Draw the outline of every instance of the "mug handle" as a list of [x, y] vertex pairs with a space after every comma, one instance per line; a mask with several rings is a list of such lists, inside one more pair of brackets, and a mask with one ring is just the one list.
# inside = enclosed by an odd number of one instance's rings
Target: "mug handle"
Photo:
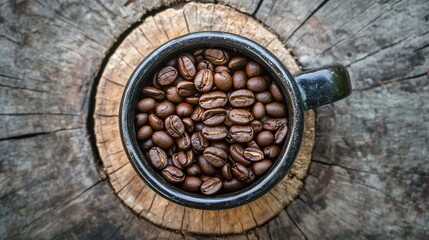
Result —
[[340, 100], [350, 95], [352, 90], [349, 75], [347, 69], [342, 65], [336, 64], [297, 73], [294, 77], [296, 81], [303, 100], [305, 110], [312, 109]]

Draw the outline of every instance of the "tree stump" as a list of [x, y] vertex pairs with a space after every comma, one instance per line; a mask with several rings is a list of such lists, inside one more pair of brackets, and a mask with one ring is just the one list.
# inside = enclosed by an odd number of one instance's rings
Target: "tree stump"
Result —
[[297, 159], [289, 174], [270, 192], [254, 202], [232, 209], [216, 211], [201, 210], [189, 208], [178, 205], [163, 198], [150, 189], [137, 175], [128, 160], [122, 145], [119, 132], [118, 117], [120, 102], [125, 85], [137, 65], [153, 50], [170, 39], [192, 32], [203, 31], [221, 31], [235, 33], [249, 38], [268, 48], [294, 73], [298, 71], [299, 67], [295, 62], [289, 51], [282, 45], [279, 39], [251, 17], [225, 6], [212, 4], [190, 3], [181, 7], [168, 9], [147, 18], [127, 35], [111, 55], [101, 76], [96, 95], [96, 106], [94, 114], [95, 124], [95, 136], [101, 159], [114, 191], [124, 204], [137, 214], [157, 225], [170, 229], [185, 232], [201, 234], [233, 234], [242, 233], [265, 223], [277, 215], [296, 198], [302, 188], [304, 178], [309, 166], [314, 140], [315, 117], [313, 111], [306, 112], [305, 135], [301, 150]]

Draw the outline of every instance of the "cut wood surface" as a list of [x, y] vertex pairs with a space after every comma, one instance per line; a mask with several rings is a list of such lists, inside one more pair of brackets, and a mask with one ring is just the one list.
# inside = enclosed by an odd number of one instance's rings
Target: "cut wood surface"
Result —
[[[255, 203], [247, 209], [236, 209], [232, 214], [217, 212], [219, 227], [202, 225], [205, 215], [200, 211], [178, 210], [154, 195], [147, 187], [139, 188], [138, 178], [129, 179], [127, 186], [115, 185], [120, 179], [109, 179], [110, 174], [128, 170], [127, 158], [119, 157], [121, 152], [110, 151], [109, 146], [115, 147], [117, 143], [106, 142], [106, 152], [99, 151], [94, 143], [92, 117], [95, 94], [93, 90], [98, 78], [98, 89], [112, 88], [112, 95], [120, 95], [123, 84], [113, 75], [112, 79], [103, 79], [108, 64], [113, 62], [125, 70], [136, 62], [126, 62], [116, 53], [122, 45], [136, 41], [127, 37], [142, 24], [171, 27], [159, 29], [161, 38], [153, 39], [148, 35], [147, 44], [128, 48], [130, 52], [147, 54], [151, 48], [182, 32], [225, 27], [230, 31], [249, 35], [257, 27], [272, 32], [256, 40], [266, 45], [271, 36], [278, 36], [281, 42], [273, 40], [278, 49], [290, 48], [300, 64], [306, 69], [336, 62], [345, 64], [350, 71], [354, 92], [345, 100], [317, 109], [316, 139], [311, 164], [298, 198], [269, 221], [260, 220], [257, 227], [247, 232], [220, 237], [228, 239], [348, 239], [352, 238], [399, 239], [429, 239], [429, 203], [429, 141], [429, 67], [429, 6], [426, 0], [364, 1], [325, 0], [321, 1], [295, 0], [288, 1], [260, 0], [251, 1], [219, 0], [218, 4], [188, 3], [184, 1], [129, 0], [125, 1], [3, 1], [0, 5], [0, 196], [0, 239], [51, 239], [55, 238], [102, 239], [194, 239], [202, 237], [189, 232], [239, 232], [258, 221], [242, 217], [251, 212], [263, 211], [266, 206]], [[118, 111], [114, 98], [107, 98], [96, 108], [99, 123], [114, 125], [117, 118], [110, 112]], [[198, 24], [183, 28], [183, 22], [169, 22], [179, 16], [158, 17], [167, 10], [173, 14], [183, 10], [183, 15], [195, 20]], [[219, 11], [224, 18], [213, 19], [213, 13], [227, 4], [228, 12], [245, 16], [248, 22], [226, 22], [231, 16]], [[134, 212], [145, 214], [151, 203], [147, 199], [159, 201], [149, 221]], [[238, 217], [241, 223], [224, 227], [221, 220]], [[180, 229], [175, 219], [184, 218], [180, 227], [189, 231], [173, 231], [162, 226], [171, 225], [170, 229]], [[105, 131], [102, 138], [114, 139], [117, 132]], [[133, 198], [148, 205], [126, 206]], [[124, 167], [118, 168], [105, 163], [114, 159]], [[271, 195], [281, 200], [282, 192], [271, 191]], [[167, 214], [173, 218], [158, 218], [156, 214]], [[143, 28], [142, 35], [150, 34]]]
[[[145, 185], [135, 172], [127, 158], [120, 139], [118, 117], [120, 102], [125, 85], [132, 72], [143, 59], [158, 46], [173, 38], [192, 32], [210, 30], [232, 32], [250, 38], [271, 50], [294, 74], [299, 68], [288, 50], [284, 48], [278, 38], [264, 28], [254, 19], [231, 8], [220, 5], [210, 4], [189, 3], [179, 8], [170, 8], [147, 18], [137, 27], [131, 31], [113, 53], [103, 71], [96, 94], [96, 106], [94, 114], [95, 124], [95, 135], [99, 153], [113, 189], [120, 199], [137, 214], [158, 225], [170, 229], [188, 233], [205, 234], [235, 234], [244, 232], [264, 224], [278, 214], [297, 197], [302, 187], [302, 182], [309, 166], [314, 139], [315, 118], [313, 110], [306, 113], [306, 132], [298, 159], [287, 177], [269, 193], [252, 203], [236, 208], [217, 211], [203, 211], [181, 206], [162, 198]], [[218, 19], [216, 23], [212, 19]]]

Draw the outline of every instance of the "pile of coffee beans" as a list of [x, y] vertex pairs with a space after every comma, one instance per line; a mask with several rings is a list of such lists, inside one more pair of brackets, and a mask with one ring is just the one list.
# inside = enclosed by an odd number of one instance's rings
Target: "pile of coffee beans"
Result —
[[165, 180], [187, 191], [207, 195], [218, 194], [237, 191], [249, 185], [268, 170], [279, 155], [287, 134], [287, 110], [284, 97], [279, 87], [267, 74], [266, 70], [258, 63], [239, 54], [223, 49], [199, 49], [191, 53], [184, 53], [166, 63], [154, 76], [151, 86], [146, 86], [142, 89], [141, 98], [137, 103], [136, 126], [136, 136], [147, 159]]

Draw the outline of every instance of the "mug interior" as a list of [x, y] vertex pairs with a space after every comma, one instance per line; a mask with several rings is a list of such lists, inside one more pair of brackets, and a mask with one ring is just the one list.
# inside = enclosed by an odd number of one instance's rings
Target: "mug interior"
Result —
[[[125, 88], [120, 109], [120, 127], [122, 142], [127, 155], [133, 167], [141, 178], [157, 193], [171, 201], [189, 207], [209, 210], [230, 208], [242, 205], [254, 200], [266, 193], [276, 185], [285, 176], [295, 160], [299, 147], [303, 131], [303, 112], [301, 98], [292, 77], [279, 60], [271, 53], [263, 47], [248, 39], [237, 35], [221, 32], [198, 32], [185, 35], [169, 41], [155, 50], [140, 63], [131, 76]], [[267, 172], [262, 175], [257, 181], [239, 191], [212, 196], [208, 196], [187, 192], [173, 185], [162, 178], [153, 168], [146, 159], [145, 155], [140, 147], [136, 137], [135, 117], [136, 113], [136, 106], [142, 87], [152, 85], [152, 77], [167, 61], [183, 52], [194, 50], [198, 48], [217, 48], [215, 47], [227, 49], [241, 54], [261, 64], [268, 72], [281, 89], [285, 97], [285, 103], [288, 109], [288, 132], [281, 152], [278, 158]]]

